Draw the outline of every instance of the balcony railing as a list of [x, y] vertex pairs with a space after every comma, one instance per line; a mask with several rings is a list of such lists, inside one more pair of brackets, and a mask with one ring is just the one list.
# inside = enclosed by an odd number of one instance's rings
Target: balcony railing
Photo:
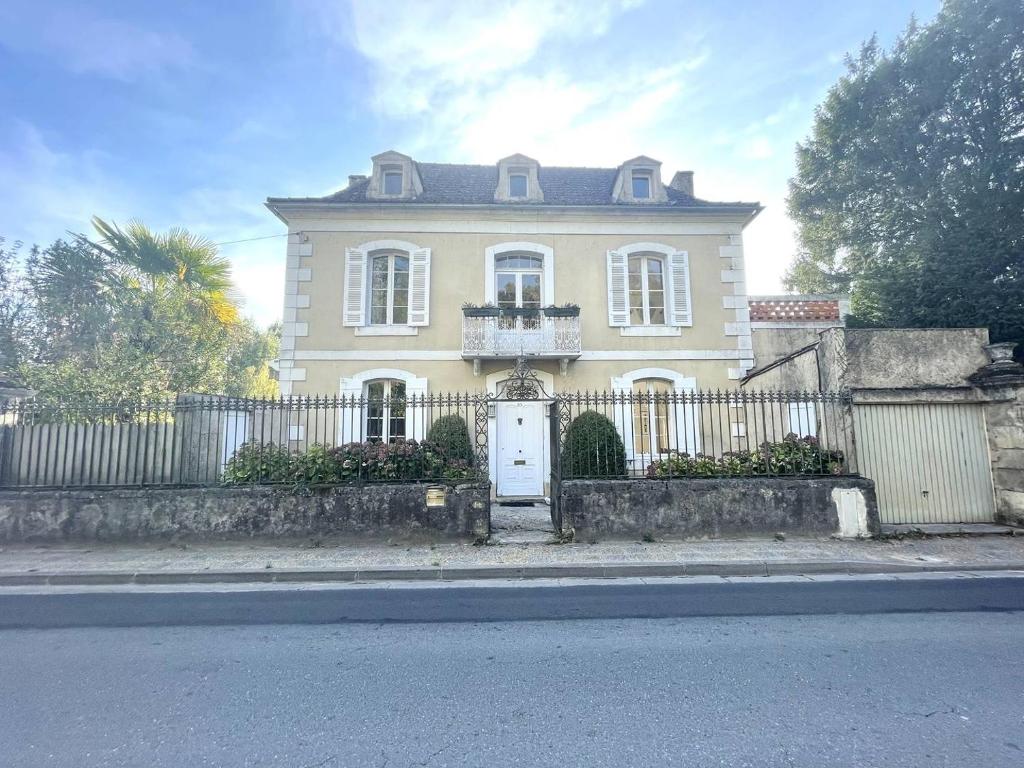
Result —
[[566, 360], [578, 358], [581, 353], [581, 343], [579, 315], [551, 317], [542, 314], [535, 316], [523, 316], [503, 313], [499, 316], [463, 316], [463, 357], [469, 359], [498, 358], [514, 358], [526, 356], [546, 357]]

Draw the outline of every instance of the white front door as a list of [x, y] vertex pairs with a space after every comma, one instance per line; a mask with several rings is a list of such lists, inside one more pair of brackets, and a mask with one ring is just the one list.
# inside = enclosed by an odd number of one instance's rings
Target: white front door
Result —
[[497, 496], [543, 496], [544, 440], [544, 403], [526, 401], [522, 402], [496, 402], [497, 451], [496, 462]]

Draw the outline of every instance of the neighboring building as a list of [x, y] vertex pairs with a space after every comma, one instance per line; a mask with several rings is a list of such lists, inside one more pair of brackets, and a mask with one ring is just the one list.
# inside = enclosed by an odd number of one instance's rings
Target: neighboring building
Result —
[[[492, 166], [421, 163], [394, 151], [374, 156], [371, 176], [350, 176], [347, 188], [321, 198], [268, 198], [267, 205], [289, 228], [282, 349], [279, 376], [282, 394], [402, 395], [499, 390], [518, 358], [527, 358], [547, 391], [619, 391], [643, 388], [684, 390], [732, 387], [754, 364], [744, 276], [742, 230], [762, 210], [757, 203], [704, 201], [694, 196], [692, 172], [680, 172], [665, 186], [659, 162], [641, 155], [615, 168], [543, 168], [533, 159], [515, 154]], [[541, 405], [498, 402], [491, 423], [492, 477], [503, 495], [541, 495], [547, 475], [546, 417]], [[344, 439], [420, 437], [422, 429], [403, 415], [366, 413], [361, 423], [345, 427]], [[653, 414], [636, 414], [624, 430], [628, 449], [633, 426], [645, 434], [668, 428]], [[500, 306], [504, 317], [463, 316], [466, 304]], [[576, 316], [547, 316], [531, 317], [536, 311], [569, 303], [580, 306]]]
[[810, 345], [816, 343], [821, 332], [829, 328], [845, 326], [845, 318], [849, 311], [849, 296], [837, 294], [790, 294], [749, 296], [749, 305], [755, 366], [759, 369]]
[[853, 469], [876, 482], [882, 523], [900, 524], [1007, 522], [1020, 525], [1024, 518], [1024, 369], [1012, 361], [1013, 344], [990, 344], [986, 328], [854, 329], [836, 327], [823, 330], [814, 342], [748, 373], [741, 385], [757, 390], [805, 390], [847, 394], [841, 405], [832, 397], [790, 409], [788, 420], [800, 434], [815, 435], [826, 444], [853, 444], [857, 449], [850, 458]]

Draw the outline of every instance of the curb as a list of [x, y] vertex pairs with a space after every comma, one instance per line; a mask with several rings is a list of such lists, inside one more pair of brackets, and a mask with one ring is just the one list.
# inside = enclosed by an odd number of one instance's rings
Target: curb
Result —
[[400, 567], [369, 569], [220, 571], [162, 572], [75, 572], [0, 574], [0, 586], [133, 585], [310, 583], [349, 583], [379, 581], [450, 581], [495, 579], [514, 580], [565, 578], [593, 578], [715, 576], [795, 576], [990, 571], [1024, 571], [1024, 560], [965, 563], [906, 563], [844, 560], [840, 561], [719, 561], [672, 563], [594, 563], [565, 565], [437, 567]]

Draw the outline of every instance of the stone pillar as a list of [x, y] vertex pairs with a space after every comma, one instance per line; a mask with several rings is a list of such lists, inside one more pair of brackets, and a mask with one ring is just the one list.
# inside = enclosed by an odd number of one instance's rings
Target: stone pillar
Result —
[[1006, 524], [1024, 526], [1024, 367], [1012, 359], [1016, 343], [1006, 342], [986, 346], [991, 361], [970, 377], [973, 384], [982, 391], [985, 401], [984, 409], [992, 467], [997, 520]]

